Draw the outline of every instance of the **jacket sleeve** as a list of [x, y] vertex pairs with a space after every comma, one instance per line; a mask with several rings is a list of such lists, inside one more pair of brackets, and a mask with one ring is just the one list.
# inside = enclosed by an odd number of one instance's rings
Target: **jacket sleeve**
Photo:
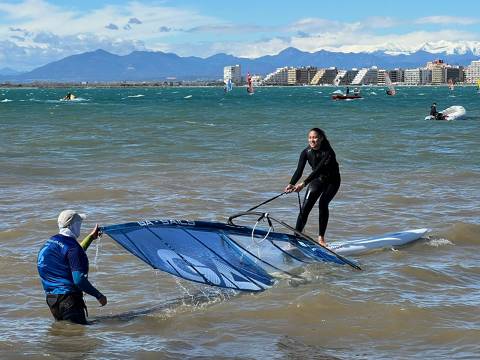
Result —
[[89, 235], [87, 235], [82, 241], [80, 244], [81, 247], [86, 251], [92, 242], [93, 240], [93, 236]]
[[103, 295], [89, 282], [87, 274], [84, 273], [79, 271], [73, 271], [72, 274], [74, 282], [74, 283], [79, 289], [88, 294], [98, 299]]
[[303, 171], [307, 161], [307, 157], [306, 152], [304, 149], [300, 155], [296, 170], [291, 179], [290, 182], [291, 185], [295, 185], [301, 177], [303, 173]]
[[97, 298], [97, 299], [103, 295], [88, 281], [88, 260], [87, 256], [84, 251], [80, 246], [72, 248], [68, 250], [66, 255], [67, 257], [74, 284], [82, 291], [88, 294]]

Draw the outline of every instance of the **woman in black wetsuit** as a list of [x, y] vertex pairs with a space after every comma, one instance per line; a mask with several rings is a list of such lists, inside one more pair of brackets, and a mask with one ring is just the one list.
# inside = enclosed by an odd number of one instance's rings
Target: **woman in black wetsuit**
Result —
[[[340, 186], [341, 181], [338, 164], [336, 160], [336, 156], [323, 130], [316, 128], [312, 128], [308, 134], [308, 147], [301, 152], [297, 168], [285, 190], [287, 192], [299, 192], [306, 186], [308, 186], [301, 209], [297, 219], [296, 230], [302, 231], [306, 224], [309, 214], [317, 200], [319, 200], [319, 234], [318, 241], [321, 245], [326, 246], [325, 235], [329, 217], [329, 211], [328, 206], [330, 202], [336, 194]], [[301, 177], [307, 161], [313, 170], [304, 181], [297, 184]]]

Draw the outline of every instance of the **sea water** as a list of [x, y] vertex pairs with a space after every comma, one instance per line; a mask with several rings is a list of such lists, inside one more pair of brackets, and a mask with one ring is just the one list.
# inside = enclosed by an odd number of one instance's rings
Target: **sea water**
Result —
[[[258, 88], [252, 97], [242, 87], [225, 94], [221, 88], [81, 88], [68, 90], [77, 96], [76, 101], [59, 101], [67, 92], [63, 89], [0, 89], [0, 357], [109, 359], [128, 358], [379, 358], [480, 358], [480, 209], [480, 96], [473, 87], [400, 87], [394, 97], [386, 96], [382, 87], [362, 88], [363, 99], [352, 101], [332, 101], [329, 96], [336, 88], [314, 87]], [[92, 326], [85, 327], [52, 321], [36, 271], [36, 255], [44, 241], [56, 232], [56, 218], [62, 209], [72, 208], [89, 214], [81, 232], [86, 235], [95, 224], [108, 225], [147, 219], [171, 218], [225, 221], [228, 216], [251, 207], [283, 191], [295, 169], [301, 150], [307, 146], [307, 131], [314, 126], [324, 129], [338, 157], [342, 178], [342, 186], [331, 204], [327, 241], [355, 239], [400, 230], [430, 227], [429, 237], [403, 249], [378, 252], [354, 258], [365, 269], [359, 272], [345, 266], [321, 264], [301, 270], [308, 281], [299, 285], [284, 280], [260, 294], [238, 294], [195, 285], [153, 270], [105, 236], [90, 248], [90, 280], [109, 298], [107, 306], [100, 308], [94, 298], [86, 296]], [[267, 205], [266, 210], [293, 225], [298, 211], [296, 195], [287, 195]], [[453, 105], [465, 106], [467, 118], [451, 122], [424, 120], [433, 101], [440, 110]], [[314, 207], [305, 231], [315, 237], [318, 231], [318, 211]]]

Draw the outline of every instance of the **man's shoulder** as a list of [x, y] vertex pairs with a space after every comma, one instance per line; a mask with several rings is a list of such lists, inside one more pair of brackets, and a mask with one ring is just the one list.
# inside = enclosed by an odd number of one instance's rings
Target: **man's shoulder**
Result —
[[47, 240], [46, 244], [59, 246], [62, 250], [68, 251], [73, 250], [77, 251], [79, 250], [83, 250], [80, 245], [75, 238], [69, 237], [61, 234], [57, 234], [52, 236], [49, 240]]

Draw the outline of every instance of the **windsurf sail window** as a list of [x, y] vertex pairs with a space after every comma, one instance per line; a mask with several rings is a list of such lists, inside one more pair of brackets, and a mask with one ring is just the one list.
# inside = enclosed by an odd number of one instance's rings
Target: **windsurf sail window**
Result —
[[324, 261], [340, 264], [346, 263], [342, 258], [302, 238], [289, 234], [253, 229], [248, 227], [222, 223], [170, 219], [166, 220], [143, 221], [102, 227], [101, 231], [109, 236], [127, 250], [152, 267], [193, 282], [243, 291], [262, 291], [272, 286], [278, 278], [284, 277], [293, 278], [298, 277], [292, 271], [305, 264]]

